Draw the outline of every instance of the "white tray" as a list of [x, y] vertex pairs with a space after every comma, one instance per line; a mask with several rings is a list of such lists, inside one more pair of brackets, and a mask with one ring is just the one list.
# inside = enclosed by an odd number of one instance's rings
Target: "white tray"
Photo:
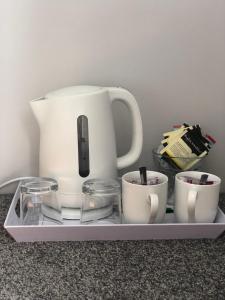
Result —
[[5, 228], [14, 239], [18, 242], [52, 241], [74, 241], [97, 240], [139, 240], [162, 239], [198, 239], [205, 238], [214, 239], [220, 236], [225, 231], [225, 214], [219, 209], [214, 223], [198, 223], [200, 224], [175, 223], [174, 219], [174, 214], [167, 214], [164, 223], [160, 224], [122, 224], [86, 225], [79, 225], [76, 220], [73, 224], [60, 225], [43, 219], [43, 225], [21, 225], [20, 220], [16, 213], [16, 206], [19, 200], [19, 185], [14, 196], [7, 215], [4, 225]]

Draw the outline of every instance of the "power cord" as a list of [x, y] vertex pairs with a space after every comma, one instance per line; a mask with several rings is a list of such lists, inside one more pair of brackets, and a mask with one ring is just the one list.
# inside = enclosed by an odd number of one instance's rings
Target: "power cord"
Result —
[[20, 177], [9, 180], [5, 182], [0, 185], [0, 189], [1, 189], [6, 186], [12, 183], [23, 180], [32, 179], [36, 177], [30, 176], [28, 177]]

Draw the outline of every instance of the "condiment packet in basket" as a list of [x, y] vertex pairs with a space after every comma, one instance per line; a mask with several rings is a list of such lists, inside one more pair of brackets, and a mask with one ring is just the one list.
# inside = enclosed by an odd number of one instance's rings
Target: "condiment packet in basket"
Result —
[[188, 170], [193, 166], [203, 157], [207, 155], [213, 144], [215, 144], [215, 140], [211, 136], [207, 135], [204, 136], [201, 131], [200, 125], [195, 125], [191, 126], [184, 123], [180, 128], [174, 127], [175, 131], [167, 132], [163, 134], [164, 138], [160, 143], [165, 147], [159, 151], [164, 159], [170, 164], [182, 170]]

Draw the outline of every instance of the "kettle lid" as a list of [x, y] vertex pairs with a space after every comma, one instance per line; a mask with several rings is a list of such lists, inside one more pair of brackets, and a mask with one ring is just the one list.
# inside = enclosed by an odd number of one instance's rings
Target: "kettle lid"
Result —
[[73, 86], [64, 88], [51, 92], [46, 95], [46, 98], [57, 98], [68, 97], [72, 97], [80, 95], [91, 94], [98, 92], [99, 92], [104, 89], [103, 87], [93, 86], [88, 86], [82, 85], [80, 86]]

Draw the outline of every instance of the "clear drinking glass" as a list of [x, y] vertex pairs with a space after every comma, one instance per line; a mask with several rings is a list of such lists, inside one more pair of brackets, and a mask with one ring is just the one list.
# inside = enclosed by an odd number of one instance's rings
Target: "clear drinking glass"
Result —
[[20, 186], [20, 213], [21, 223], [24, 225], [39, 225], [43, 219], [42, 210], [42, 205], [47, 205], [53, 201], [56, 202], [56, 191], [58, 190], [58, 186], [57, 181], [51, 178], [36, 177], [23, 181]]
[[82, 187], [83, 195], [81, 211], [81, 223], [84, 224], [96, 223], [99, 224], [116, 224], [121, 223], [121, 191], [120, 184], [116, 180], [110, 179], [91, 179], [84, 182]]

